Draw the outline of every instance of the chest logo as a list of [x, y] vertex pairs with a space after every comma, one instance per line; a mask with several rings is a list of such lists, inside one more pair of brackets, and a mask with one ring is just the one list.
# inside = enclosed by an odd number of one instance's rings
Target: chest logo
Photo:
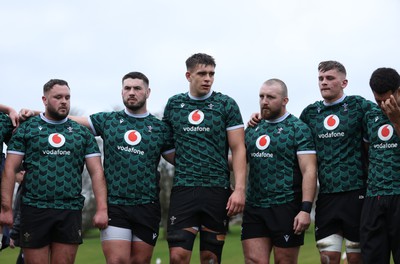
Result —
[[140, 133], [138, 131], [134, 130], [129, 130], [125, 133], [124, 138], [125, 142], [128, 144], [133, 146], [139, 144], [142, 138]]
[[378, 131], [378, 137], [383, 141], [388, 141], [393, 135], [393, 127], [389, 124], [385, 124], [380, 127]]
[[270, 143], [270, 137], [267, 135], [263, 135], [259, 137], [258, 137], [256, 141], [256, 146], [259, 150], [263, 150], [267, 149]]
[[337, 128], [340, 122], [340, 120], [338, 116], [334, 115], [328, 115], [324, 120], [324, 127], [328, 130], [333, 130]]
[[50, 134], [48, 138], [48, 141], [51, 146], [58, 148], [62, 147], [65, 143], [65, 138], [62, 134], [56, 133], [52, 133], [54, 134]]
[[204, 118], [204, 113], [200, 110], [194, 110], [189, 114], [188, 119], [189, 122], [194, 125], [197, 125], [203, 122]]

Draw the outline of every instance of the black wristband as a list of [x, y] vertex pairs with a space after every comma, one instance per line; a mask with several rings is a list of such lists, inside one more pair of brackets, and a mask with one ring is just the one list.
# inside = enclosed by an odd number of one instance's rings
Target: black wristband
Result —
[[312, 208], [312, 204], [314, 203], [307, 201], [303, 201], [301, 207], [301, 211], [308, 212], [306, 213], [311, 213]]

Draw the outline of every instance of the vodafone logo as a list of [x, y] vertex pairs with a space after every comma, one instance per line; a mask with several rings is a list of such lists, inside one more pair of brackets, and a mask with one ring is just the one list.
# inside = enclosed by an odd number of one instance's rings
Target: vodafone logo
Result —
[[328, 130], [333, 130], [337, 128], [340, 122], [340, 119], [335, 115], [328, 115], [324, 120], [324, 127]]
[[256, 141], [256, 146], [259, 150], [263, 150], [267, 149], [270, 143], [270, 137], [267, 135], [263, 135], [259, 137], [258, 138]]
[[130, 130], [126, 132], [124, 136], [124, 139], [128, 144], [133, 146], [139, 144], [141, 140], [141, 135], [138, 131], [134, 130]]
[[62, 134], [56, 133], [54, 133], [49, 135], [48, 141], [51, 146], [58, 148], [64, 145], [65, 143], [65, 138]]
[[390, 124], [386, 124], [382, 126], [381, 126], [378, 131], [378, 137], [383, 141], [387, 141], [392, 137], [393, 133], [393, 128]]
[[195, 110], [191, 112], [188, 117], [188, 120], [191, 124], [196, 125], [200, 124], [204, 119], [204, 113], [200, 110]]

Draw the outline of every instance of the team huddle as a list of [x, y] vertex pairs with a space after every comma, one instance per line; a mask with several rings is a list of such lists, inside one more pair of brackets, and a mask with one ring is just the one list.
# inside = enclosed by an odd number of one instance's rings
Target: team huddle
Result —
[[[82, 242], [82, 211], [84, 203], [82, 192], [82, 174], [85, 164], [90, 175], [96, 203], [93, 225], [100, 229], [100, 239], [106, 263], [150, 263], [158, 236], [161, 214], [158, 164], [161, 156], [175, 167], [168, 217], [167, 237], [171, 263], [190, 263], [194, 241], [199, 232], [200, 263], [220, 263], [230, 217], [242, 213], [242, 246], [245, 263], [269, 263], [272, 253], [276, 263], [298, 263], [300, 248], [304, 243], [304, 233], [310, 226], [313, 203], [316, 198], [315, 223], [315, 239], [322, 263], [340, 263], [343, 242], [348, 263], [390, 263], [390, 258], [400, 264], [400, 75], [393, 68], [379, 68], [372, 73], [370, 84], [376, 104], [359, 96], [347, 96], [344, 92], [348, 82], [345, 67], [337, 61], [323, 61], [318, 66], [318, 81], [322, 100], [308, 105], [297, 118], [287, 111], [288, 89], [282, 80], [274, 78], [263, 82], [259, 92], [260, 112], [253, 114], [246, 129], [237, 104], [233, 98], [213, 90], [216, 62], [209, 54], [197, 53], [186, 60], [189, 91], [171, 97], [167, 102], [162, 120], [149, 113], [146, 104], [151, 92], [148, 78], [141, 72], [131, 72], [123, 76], [121, 94], [125, 109], [121, 111], [95, 113], [87, 117], [69, 115], [70, 105], [70, 87], [65, 80], [52, 79], [44, 85], [42, 101], [45, 107], [44, 111], [21, 109], [18, 114], [12, 107], [0, 104], [0, 151], [6, 143], [7, 153], [1, 179], [1, 199], [0, 226], [19, 230], [13, 238], [22, 249], [25, 263], [74, 263], [78, 247]], [[14, 185], [21, 170], [24, 174], [21, 185], [19, 210], [13, 209]], [[103, 164], [96, 140], [96, 136], [103, 138]], [[229, 180], [232, 171], [235, 181]]]

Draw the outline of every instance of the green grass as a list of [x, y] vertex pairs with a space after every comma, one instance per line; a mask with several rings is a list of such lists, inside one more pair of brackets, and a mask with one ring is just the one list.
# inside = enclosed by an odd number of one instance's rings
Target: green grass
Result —
[[[99, 231], [94, 229], [85, 234], [84, 243], [79, 248], [75, 264], [100, 264], [105, 263], [105, 259], [103, 255], [99, 238]], [[222, 262], [230, 264], [244, 263], [243, 255], [240, 238], [240, 225], [232, 225], [230, 228], [230, 232], [227, 236], [223, 252]], [[319, 263], [319, 253], [315, 246], [314, 234], [311, 227], [310, 227], [305, 236], [305, 244], [300, 248], [299, 264], [312, 264]], [[152, 263], [156, 263], [156, 259], [160, 258], [162, 264], [166, 264], [169, 263], [168, 247], [166, 240], [160, 238], [157, 242], [152, 259]], [[10, 249], [8, 248], [0, 252], [0, 264], [14, 264], [20, 249]], [[199, 250], [198, 239], [196, 239], [192, 256], [191, 263], [195, 264], [199, 263]]]

